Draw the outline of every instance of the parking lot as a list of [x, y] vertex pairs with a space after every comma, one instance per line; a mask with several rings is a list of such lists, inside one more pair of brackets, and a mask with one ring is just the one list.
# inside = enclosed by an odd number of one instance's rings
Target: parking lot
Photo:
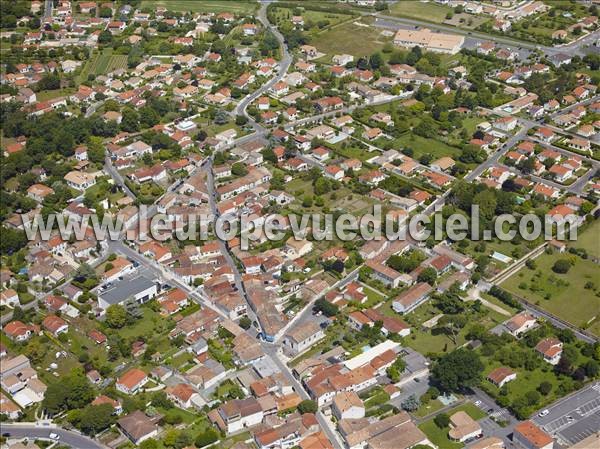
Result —
[[544, 416], [536, 415], [533, 420], [547, 432], [556, 438], [560, 444], [567, 446], [574, 445], [596, 432], [600, 429], [600, 383], [595, 383], [569, 397], [558, 402], [547, 409], [547, 415], [544, 410]]

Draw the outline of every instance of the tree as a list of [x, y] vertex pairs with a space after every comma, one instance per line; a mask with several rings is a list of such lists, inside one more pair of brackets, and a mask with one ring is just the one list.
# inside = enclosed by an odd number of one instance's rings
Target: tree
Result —
[[313, 309], [317, 311], [321, 311], [325, 316], [329, 317], [334, 316], [338, 314], [339, 310], [338, 306], [329, 302], [322, 298], [319, 298], [315, 303]]
[[251, 327], [252, 323], [252, 322], [249, 317], [245, 316], [244, 316], [240, 319], [239, 323], [240, 327], [241, 327], [246, 330], [247, 330]]
[[441, 429], [443, 429], [449, 426], [450, 422], [450, 420], [449, 416], [445, 413], [441, 413], [434, 418], [434, 423]]
[[160, 122], [160, 117], [157, 111], [152, 108], [148, 106], [145, 106], [139, 109], [139, 120], [142, 126], [148, 128], [152, 127]]
[[5, 255], [9, 255], [20, 250], [22, 248], [26, 246], [27, 242], [27, 237], [24, 231], [16, 229], [9, 228], [4, 226], [0, 226], [0, 254]]
[[550, 393], [552, 389], [552, 385], [551, 383], [547, 381], [542, 381], [538, 387], [538, 391], [543, 395], [546, 396]]
[[564, 274], [566, 274], [569, 270], [571, 266], [571, 262], [569, 260], [565, 259], [559, 259], [553, 264], [552, 269], [555, 273]]
[[437, 278], [437, 273], [435, 269], [431, 267], [426, 267], [418, 276], [418, 282], [425, 282], [433, 286]]
[[119, 329], [123, 327], [127, 322], [127, 311], [122, 305], [118, 304], [112, 304], [107, 308], [106, 313], [106, 322], [108, 326], [112, 328]]
[[384, 64], [384, 60], [381, 54], [382, 53], [377, 52], [370, 56], [369, 63], [370, 65], [373, 70], [377, 70], [381, 68]]
[[123, 131], [130, 132], [135, 132], [139, 131], [139, 116], [137, 112], [131, 108], [125, 108], [122, 113], [122, 121], [120, 126]]
[[159, 442], [154, 439], [147, 439], [140, 443], [139, 446], [140, 449], [159, 449]]
[[98, 37], [98, 42], [101, 44], [110, 44], [112, 41], [112, 34], [107, 30], [103, 30]]
[[584, 366], [586, 376], [590, 378], [597, 378], [600, 373], [600, 364], [595, 360], [589, 360]]
[[213, 443], [219, 440], [219, 435], [214, 429], [210, 428], [198, 435], [194, 443], [196, 447], [201, 448], [208, 445]]
[[61, 379], [60, 381], [50, 384], [47, 389], [42, 404], [45, 410], [52, 415], [67, 409], [75, 409], [84, 407], [92, 401], [95, 395], [93, 388], [81, 370], [75, 369]]
[[234, 162], [236, 163], [232, 164], [231, 171], [233, 175], [238, 176], [245, 176], [248, 172], [248, 170], [245, 164], [241, 162]]
[[412, 395], [409, 397], [401, 403], [401, 408], [406, 411], [411, 412], [416, 411], [420, 406], [420, 402], [416, 396]]
[[299, 403], [297, 407], [298, 411], [302, 414], [311, 413], [316, 413], [318, 409], [317, 403], [315, 401], [309, 400], [303, 400], [303, 401]]
[[386, 371], [386, 373], [391, 380], [395, 383], [399, 381], [403, 372], [406, 368], [406, 363], [400, 355]]
[[105, 158], [105, 147], [103, 143], [102, 144], [102, 139], [98, 137], [92, 136], [88, 143], [88, 156], [91, 162], [98, 163], [103, 163]]
[[438, 322], [436, 329], [440, 331], [449, 336], [454, 344], [456, 344], [458, 335], [461, 329], [465, 326], [467, 322], [467, 318], [463, 315], [455, 314], [457, 315], [444, 315]]
[[314, 182], [314, 191], [316, 195], [322, 195], [328, 193], [331, 189], [331, 185], [330, 180], [326, 178], [321, 176]]
[[167, 397], [165, 392], [163, 391], [153, 392], [151, 399], [151, 405], [155, 407], [159, 407], [165, 409], [169, 409], [173, 408], [173, 404]]
[[222, 125], [229, 122], [229, 116], [226, 111], [222, 110], [220, 110], [216, 112], [213, 122], [218, 125]]
[[114, 410], [112, 404], [102, 404], [98, 405], [87, 405], [82, 411], [79, 418], [78, 427], [83, 432], [89, 435], [94, 435], [107, 428], [112, 424], [114, 420], [113, 416]]
[[432, 370], [432, 377], [435, 383], [440, 387], [442, 391], [448, 392], [452, 391], [456, 392], [468, 387], [477, 385], [481, 379], [481, 375], [483, 371], [484, 367], [477, 353], [464, 348], [460, 348], [442, 356]]

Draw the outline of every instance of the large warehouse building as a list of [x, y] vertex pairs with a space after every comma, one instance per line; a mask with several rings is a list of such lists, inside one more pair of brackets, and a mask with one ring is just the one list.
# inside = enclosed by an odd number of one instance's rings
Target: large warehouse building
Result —
[[399, 29], [394, 38], [394, 44], [400, 46], [411, 48], [417, 46], [421, 47], [426, 50], [435, 52], [455, 54], [459, 52], [464, 42], [464, 36], [449, 34], [435, 33], [428, 29], [416, 30], [411, 30]]

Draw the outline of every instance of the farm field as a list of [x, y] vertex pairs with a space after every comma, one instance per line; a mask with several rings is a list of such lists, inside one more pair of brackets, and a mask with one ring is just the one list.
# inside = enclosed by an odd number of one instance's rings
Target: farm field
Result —
[[[556, 253], [552, 254], [544, 254], [535, 259], [536, 267], [533, 271], [525, 267], [503, 283], [502, 287], [511, 292], [523, 297], [542, 308], [574, 324], [585, 328], [596, 335], [600, 335], [600, 318], [598, 314], [600, 299], [595, 292], [599, 289], [598, 281], [600, 277], [600, 266], [589, 259], [585, 260], [570, 253], [561, 254]], [[567, 274], [559, 274], [552, 271], [553, 264], [560, 259], [566, 259], [572, 261], [572, 266]], [[596, 226], [587, 230], [581, 235], [585, 239], [589, 239], [587, 233], [598, 232]]]
[[179, 12], [229, 12], [239, 14], [244, 14], [254, 11], [257, 7], [259, 3], [245, 0], [158, 0], [143, 0], [140, 8], [155, 8], [159, 6], [167, 7], [170, 11]]
[[85, 81], [90, 74], [97, 76], [106, 74], [118, 69], [127, 69], [127, 55], [112, 55], [112, 49], [108, 49], [100, 53], [94, 55], [85, 65], [80, 74], [80, 81]]

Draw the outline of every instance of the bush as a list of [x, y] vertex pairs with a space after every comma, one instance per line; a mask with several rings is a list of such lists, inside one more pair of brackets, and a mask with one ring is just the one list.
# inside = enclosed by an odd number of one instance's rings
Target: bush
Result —
[[562, 274], [566, 274], [569, 270], [571, 266], [571, 262], [569, 260], [565, 259], [560, 259], [556, 261], [552, 267], [552, 269], [555, 273]]
[[441, 413], [434, 418], [434, 422], [438, 428], [442, 429], [448, 427], [450, 423], [450, 419], [448, 415], [444, 413]]
[[297, 407], [299, 412], [302, 414], [309, 413], [316, 413], [318, 409], [317, 403], [315, 401], [309, 400], [305, 400], [300, 403], [299, 403]]
[[214, 429], [208, 429], [208, 430], [200, 434], [196, 439], [194, 443], [196, 447], [200, 448], [213, 443], [217, 441], [219, 437], [217, 433]]

